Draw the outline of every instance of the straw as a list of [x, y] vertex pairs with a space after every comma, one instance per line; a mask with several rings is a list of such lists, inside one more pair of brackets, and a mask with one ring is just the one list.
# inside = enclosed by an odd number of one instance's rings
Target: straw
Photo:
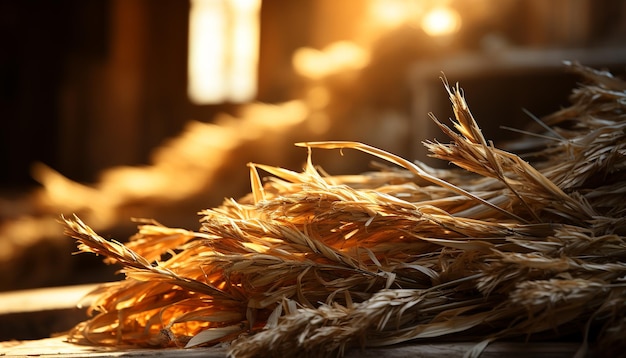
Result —
[[[593, 343], [606, 354], [626, 348], [621, 336], [626, 323], [626, 222], [625, 177], [626, 161], [626, 84], [605, 72], [569, 64], [586, 82], [572, 92], [572, 105], [542, 119], [549, 133], [539, 133], [529, 148], [531, 163], [486, 141], [459, 88], [445, 85], [455, 112], [452, 128], [432, 117], [451, 143], [424, 142], [433, 157], [455, 164], [459, 168], [433, 169], [359, 142], [313, 142], [296, 144], [310, 148], [308, 160], [303, 172], [250, 163], [251, 194], [239, 200], [226, 200], [221, 206], [201, 211], [200, 230], [192, 231], [144, 222], [127, 244], [101, 238], [76, 217], [63, 220], [67, 233], [78, 241], [80, 251], [97, 253], [122, 266], [127, 279], [104, 285], [93, 294], [92, 317], [69, 332], [67, 339], [75, 343], [118, 346], [185, 347], [229, 343], [232, 357], [279, 356], [338, 356], [355, 347], [384, 346], [410, 341], [465, 340], [477, 342], [467, 356], [477, 356], [494, 340], [521, 337], [532, 341], [538, 333], [559, 339], [575, 333], [581, 341], [580, 355]], [[342, 176], [327, 175], [313, 166], [312, 148], [361, 150], [389, 163], [376, 172]], [[265, 181], [260, 171], [270, 174]]]

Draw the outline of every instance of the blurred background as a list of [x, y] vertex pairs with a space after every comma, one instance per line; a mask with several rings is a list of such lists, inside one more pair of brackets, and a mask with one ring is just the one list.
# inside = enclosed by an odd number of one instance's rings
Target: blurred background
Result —
[[[427, 114], [431, 112], [443, 122], [452, 114], [441, 79], [461, 84], [473, 113], [487, 138], [502, 146], [517, 135], [501, 126], [523, 129], [533, 123], [524, 109], [540, 118], [567, 105], [569, 95], [579, 79], [566, 71], [562, 61], [569, 60], [622, 75], [626, 64], [626, 2], [616, 0], [94, 0], [23, 1], [11, 0], [0, 3], [0, 291], [118, 279], [114, 267], [107, 267], [94, 255], [70, 255], [76, 250], [73, 240], [63, 236], [59, 216], [76, 214], [103, 236], [123, 241], [137, 229], [131, 218], [152, 218], [167, 226], [199, 230], [198, 211], [220, 205], [224, 198], [239, 198], [249, 192], [248, 161], [300, 170], [306, 158], [306, 150], [292, 146], [295, 141], [348, 140], [364, 142], [407, 158], [444, 166], [429, 159], [421, 141], [440, 137]], [[354, 152], [314, 151], [312, 160], [330, 174], [357, 174], [371, 169], [370, 157]]]

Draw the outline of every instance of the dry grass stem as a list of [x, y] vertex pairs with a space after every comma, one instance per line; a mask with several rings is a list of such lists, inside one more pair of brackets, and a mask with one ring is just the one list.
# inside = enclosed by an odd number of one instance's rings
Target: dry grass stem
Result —
[[[524, 158], [495, 146], [485, 139], [459, 88], [446, 85], [455, 114], [451, 128], [432, 117], [451, 143], [424, 142], [432, 156], [452, 163], [460, 168], [435, 169], [358, 142], [322, 142], [298, 143], [309, 148], [309, 157], [302, 173], [259, 164], [249, 164], [252, 189], [248, 198], [226, 200], [220, 207], [202, 210], [198, 232], [165, 227], [154, 222], [141, 222], [138, 233], [125, 244], [101, 238], [76, 217], [62, 220], [69, 235], [77, 239], [81, 251], [92, 252], [122, 266], [126, 280], [105, 285], [93, 293], [92, 317], [69, 332], [70, 341], [91, 344], [189, 347], [227, 342], [233, 357], [278, 356], [337, 356], [357, 346], [382, 346], [416, 340], [472, 340], [478, 344], [467, 356], [477, 356], [493, 340], [516, 337], [532, 340], [537, 333], [558, 338], [574, 334], [582, 341], [581, 354], [590, 343], [614, 353], [626, 348], [622, 337], [626, 323], [626, 180], [626, 83], [608, 74], [571, 63], [570, 67], [587, 81], [573, 92], [571, 106], [546, 117], [533, 141], [520, 140], [517, 147], [525, 150]], [[357, 149], [384, 160], [378, 171], [357, 175], [331, 176], [313, 167], [311, 148]], [[261, 172], [271, 174], [263, 181]]]

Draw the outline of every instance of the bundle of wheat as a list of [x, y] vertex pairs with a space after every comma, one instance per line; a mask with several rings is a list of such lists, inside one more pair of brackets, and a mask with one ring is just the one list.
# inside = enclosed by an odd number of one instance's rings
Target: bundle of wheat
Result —
[[[71, 330], [69, 341], [103, 345], [192, 346], [229, 342], [232, 357], [299, 354], [319, 356], [340, 354], [352, 346], [384, 346], [412, 340], [454, 339], [480, 341], [468, 355], [476, 356], [493, 340], [546, 332], [556, 338], [579, 332], [583, 341], [579, 353], [586, 352], [588, 339], [602, 343], [602, 349], [624, 349], [622, 333], [626, 327], [626, 180], [626, 83], [608, 74], [573, 64], [569, 66], [590, 82], [573, 91], [572, 106], [545, 118], [543, 126], [547, 132], [534, 135], [542, 142], [532, 150], [533, 165], [516, 155], [497, 148], [483, 137], [458, 87], [446, 86], [455, 112], [454, 130], [432, 117], [452, 141], [448, 144], [425, 142], [433, 157], [454, 163], [462, 169], [436, 170], [363, 144], [350, 142], [299, 143], [308, 148], [349, 148], [363, 151], [401, 167], [350, 176], [330, 176], [315, 168], [310, 157], [302, 173], [251, 163], [252, 194], [238, 201], [228, 199], [222, 206], [201, 212], [201, 229], [197, 232], [166, 227], [153, 222], [142, 222], [137, 233], [126, 245], [101, 238], [77, 218], [63, 220], [69, 235], [79, 240], [79, 250], [104, 255], [108, 261], [122, 264], [126, 280], [108, 284], [93, 292], [92, 318]], [[259, 169], [272, 174], [263, 185]]]

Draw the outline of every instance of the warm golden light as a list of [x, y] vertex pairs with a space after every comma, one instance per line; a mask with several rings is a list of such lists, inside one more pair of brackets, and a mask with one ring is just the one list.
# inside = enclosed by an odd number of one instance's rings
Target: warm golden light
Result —
[[353, 69], [359, 69], [365, 66], [369, 61], [369, 54], [357, 45], [351, 42], [345, 41], [340, 41], [331, 44], [322, 50], [310, 48], [299, 48], [294, 54], [292, 60], [294, 67], [299, 74], [312, 79], [319, 79], [334, 73]]
[[408, 20], [412, 16], [410, 3], [405, 0], [371, 0], [370, 7], [370, 12], [374, 19], [382, 25], [388, 27], [394, 27], [399, 25]]
[[221, 103], [226, 101], [239, 102], [244, 102], [252, 100], [256, 94], [256, 90], [259, 37], [259, 20], [260, 0], [191, 0], [191, 6], [189, 24], [188, 92], [190, 100], [197, 104]]
[[244, 102], [252, 100], [256, 94], [257, 70], [259, 46], [260, 26], [259, 12], [261, 3], [261, 0], [231, 0], [233, 13], [231, 33], [232, 49], [230, 56], [231, 65], [230, 72], [230, 99], [234, 102]]
[[429, 36], [441, 36], [450, 35], [458, 31], [461, 25], [461, 18], [457, 11], [448, 7], [438, 7], [431, 10], [422, 18], [421, 27]]
[[224, 12], [223, 3], [216, 1], [192, 0], [189, 21], [189, 43], [188, 66], [188, 94], [191, 101], [195, 103], [215, 103], [223, 101], [226, 97], [223, 91], [224, 81], [222, 75], [225, 65], [225, 57], [223, 53], [225, 46], [225, 39], [226, 25], [224, 19], [220, 14]]

